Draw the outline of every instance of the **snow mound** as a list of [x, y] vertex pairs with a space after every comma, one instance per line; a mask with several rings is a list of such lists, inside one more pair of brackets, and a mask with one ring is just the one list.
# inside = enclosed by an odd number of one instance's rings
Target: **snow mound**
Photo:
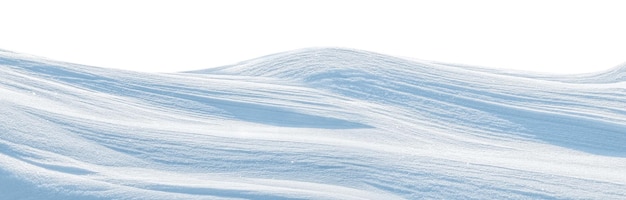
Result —
[[605, 83], [609, 83], [626, 82], [626, 63], [624, 63], [612, 69], [606, 71], [606, 72], [598, 74], [590, 77], [596, 81], [594, 82]]
[[0, 194], [6, 199], [421, 199], [621, 199], [626, 197], [626, 116], [626, 87], [623, 83], [625, 67], [617, 68], [596, 79], [606, 82], [589, 82], [590, 77], [553, 77], [535, 78], [404, 59], [359, 50], [330, 48], [313, 48], [275, 54], [229, 66], [184, 73], [150, 74], [99, 68], [52, 61], [0, 50]]

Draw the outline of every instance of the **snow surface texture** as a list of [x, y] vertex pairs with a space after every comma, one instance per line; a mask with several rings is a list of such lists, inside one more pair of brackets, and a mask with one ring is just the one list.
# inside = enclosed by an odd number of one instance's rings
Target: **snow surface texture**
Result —
[[0, 51], [0, 199], [6, 199], [622, 199], [626, 196], [626, 65], [603, 73], [572, 76], [539, 76], [402, 59], [364, 51], [325, 48], [300, 50], [272, 55], [230, 66], [186, 73], [150, 74], [82, 66]]

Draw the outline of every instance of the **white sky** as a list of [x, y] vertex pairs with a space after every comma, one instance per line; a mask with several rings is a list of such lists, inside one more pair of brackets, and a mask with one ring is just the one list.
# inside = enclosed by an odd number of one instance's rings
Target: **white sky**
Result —
[[0, 49], [36, 55], [58, 60], [95, 66], [154, 72], [172, 72], [221, 66], [278, 52], [309, 47], [347, 47], [412, 58], [490, 67], [554, 73], [569, 73], [592, 72], [611, 68], [626, 61], [626, 2], [617, 0], [561, 1], [551, 0], [488, 1], [484, 0], [460, 1], [443, 0], [421, 1], [341, 1], [337, 0], [287, 1], [187, 1], [181, 0], [151, 1], [109, 0], [104, 1], [64, 0], [46, 1], [18, 0], [12, 1], [0, 1]]

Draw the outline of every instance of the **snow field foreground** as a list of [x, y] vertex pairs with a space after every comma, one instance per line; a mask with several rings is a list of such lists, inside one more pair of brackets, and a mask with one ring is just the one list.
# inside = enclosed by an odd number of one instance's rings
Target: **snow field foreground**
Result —
[[0, 51], [0, 194], [7, 199], [624, 199], [626, 193], [626, 67], [618, 67], [605, 73], [571, 76], [531, 76], [391, 57], [370, 52], [342, 49], [305, 49], [271, 55], [229, 66], [185, 73], [157, 74], [141, 73], [74, 65]]

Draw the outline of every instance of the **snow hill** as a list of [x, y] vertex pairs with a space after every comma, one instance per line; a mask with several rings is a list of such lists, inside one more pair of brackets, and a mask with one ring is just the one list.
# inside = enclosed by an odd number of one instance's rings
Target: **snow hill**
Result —
[[235, 65], [181, 73], [142, 73], [99, 68], [52, 61], [0, 50], [0, 199], [622, 199], [626, 196], [626, 65], [602, 73], [566, 76], [533, 75], [402, 59], [370, 52], [346, 49], [318, 48], [285, 52], [243, 62]]

